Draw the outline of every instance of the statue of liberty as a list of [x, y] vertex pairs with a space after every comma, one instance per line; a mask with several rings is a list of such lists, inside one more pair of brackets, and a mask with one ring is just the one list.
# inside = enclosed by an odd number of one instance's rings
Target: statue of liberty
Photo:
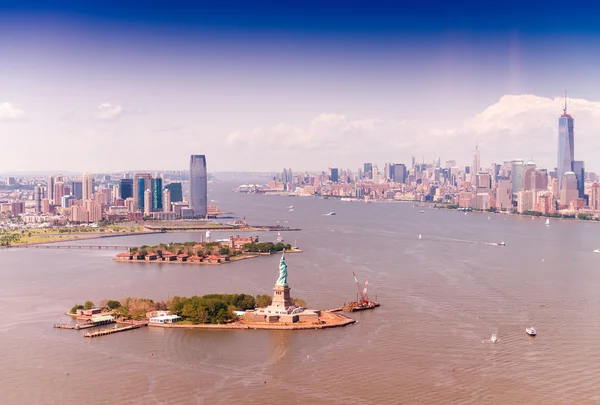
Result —
[[282, 255], [279, 266], [280, 275], [276, 283], [276, 285], [287, 287], [288, 286], [287, 281], [287, 265], [285, 262], [285, 251]]

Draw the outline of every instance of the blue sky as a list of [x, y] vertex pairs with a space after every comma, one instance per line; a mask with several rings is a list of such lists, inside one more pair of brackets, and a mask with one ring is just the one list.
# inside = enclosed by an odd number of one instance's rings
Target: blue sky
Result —
[[[190, 152], [209, 155], [209, 170], [268, 170], [290, 165], [303, 169], [320, 169], [328, 166], [359, 167], [363, 161], [409, 161], [411, 155], [457, 160], [468, 165], [475, 141], [480, 143], [483, 164], [531, 156], [549, 169], [555, 162], [557, 129], [551, 118], [561, 112], [555, 98], [568, 89], [581, 113], [576, 118], [576, 156], [595, 165], [585, 153], [595, 146], [596, 106], [600, 91], [594, 85], [600, 62], [600, 28], [594, 19], [600, 6], [593, 3], [487, 1], [483, 2], [414, 1], [410, 2], [273, 1], [165, 2], [46, 2], [0, 1], [0, 133], [10, 134], [11, 150], [21, 152], [26, 158], [0, 150], [0, 170], [70, 170], [93, 171], [145, 168], [185, 168]], [[498, 105], [514, 110], [481, 128], [472, 128], [479, 114]], [[531, 95], [540, 98], [537, 105], [528, 98], [503, 99], [504, 95]], [[164, 155], [162, 145], [172, 143], [174, 152]], [[513, 123], [507, 128], [497, 129], [504, 119]], [[46, 146], [32, 152], [31, 143]], [[96, 159], [83, 152], [95, 151]], [[539, 103], [549, 110], [536, 110]]]

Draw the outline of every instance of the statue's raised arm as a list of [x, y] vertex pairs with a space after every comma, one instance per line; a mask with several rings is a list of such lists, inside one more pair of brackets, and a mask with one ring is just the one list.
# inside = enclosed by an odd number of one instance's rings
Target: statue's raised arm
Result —
[[287, 265], [285, 262], [285, 251], [282, 255], [279, 266], [279, 270], [280, 272], [279, 277], [276, 283], [276, 285], [283, 286], [288, 286], [287, 281]]

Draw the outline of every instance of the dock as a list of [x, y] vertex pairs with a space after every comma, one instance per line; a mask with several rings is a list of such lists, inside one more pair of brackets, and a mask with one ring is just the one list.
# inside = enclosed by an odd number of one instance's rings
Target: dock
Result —
[[90, 328], [99, 325], [95, 325], [90, 323], [91, 324], [54, 324], [54, 328], [64, 329], [77, 330]]
[[126, 331], [140, 328], [144, 326], [147, 326], [147, 324], [132, 324], [134, 325], [130, 325], [120, 328], [109, 329], [95, 332], [89, 332], [84, 334], [83, 337], [90, 337], [90, 338], [108, 335], [114, 333]]

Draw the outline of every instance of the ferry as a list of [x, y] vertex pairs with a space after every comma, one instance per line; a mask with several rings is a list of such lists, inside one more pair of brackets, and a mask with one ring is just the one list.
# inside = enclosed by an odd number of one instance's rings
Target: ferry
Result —
[[530, 328], [526, 328], [526, 330], [525, 330], [528, 335], [534, 337], [532, 336], [536, 336], [536, 330], [532, 327], [528, 327]]

